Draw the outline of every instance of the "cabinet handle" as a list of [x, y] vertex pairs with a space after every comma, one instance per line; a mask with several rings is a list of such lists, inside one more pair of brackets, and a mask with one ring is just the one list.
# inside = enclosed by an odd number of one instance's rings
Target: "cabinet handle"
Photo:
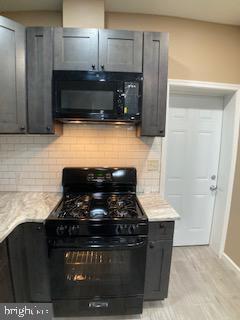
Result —
[[51, 129], [48, 125], [46, 128], [48, 132], [52, 130]]
[[95, 70], [95, 64], [92, 64], [92, 70]]
[[152, 242], [149, 242], [149, 246], [151, 249], [154, 248], [154, 242], [150, 241]]
[[102, 72], [104, 69], [104, 65], [101, 65]]
[[21, 126], [20, 129], [22, 131], [26, 130], [25, 129], [25, 126]]
[[164, 130], [159, 130], [159, 133], [162, 134], [164, 133]]

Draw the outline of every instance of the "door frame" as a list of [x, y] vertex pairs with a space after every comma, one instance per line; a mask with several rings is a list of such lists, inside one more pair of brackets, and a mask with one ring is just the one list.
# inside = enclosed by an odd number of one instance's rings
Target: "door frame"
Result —
[[[224, 96], [231, 95], [234, 97], [235, 103], [231, 104], [230, 107], [234, 116], [234, 121], [233, 126], [227, 128], [227, 130], [231, 130], [233, 141], [231, 151], [230, 166], [230, 170], [228, 171], [227, 184], [226, 206], [225, 207], [221, 219], [213, 219], [212, 230], [215, 229], [215, 232], [211, 232], [210, 239], [210, 246], [220, 258], [224, 252], [225, 244], [230, 213], [233, 187], [235, 174], [235, 170], [237, 155], [239, 135], [240, 117], [240, 85], [220, 83], [185, 80], [179, 80], [169, 79], [168, 84], [167, 106], [166, 115], [166, 136], [162, 140], [161, 166], [160, 185], [160, 194], [163, 198], [165, 193], [166, 165], [166, 155], [168, 139], [167, 132], [169, 109], [169, 97], [171, 92], [183, 94], [187, 94]], [[217, 192], [215, 202], [220, 195]], [[219, 237], [220, 232], [220, 241], [216, 238], [216, 234]], [[219, 165], [219, 169], [218, 173], [221, 174], [221, 169]], [[223, 112], [223, 116], [226, 108], [224, 106]], [[224, 157], [223, 151], [220, 157]], [[215, 209], [212, 216], [215, 217]], [[221, 149], [223, 140], [221, 139]]]

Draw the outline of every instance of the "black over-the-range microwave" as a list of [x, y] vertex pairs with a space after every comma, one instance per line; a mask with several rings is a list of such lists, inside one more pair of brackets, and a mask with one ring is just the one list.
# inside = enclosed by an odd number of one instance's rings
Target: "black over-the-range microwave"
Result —
[[143, 77], [142, 73], [108, 72], [82, 71], [53, 71], [53, 118], [63, 122], [77, 122], [83, 120], [94, 121], [139, 122], [141, 117], [142, 91], [142, 87]]

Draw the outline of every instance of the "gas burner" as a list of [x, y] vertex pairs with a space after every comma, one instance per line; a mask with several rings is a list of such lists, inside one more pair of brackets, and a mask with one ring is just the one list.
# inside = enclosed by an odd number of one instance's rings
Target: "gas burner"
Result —
[[96, 218], [94, 219], [102, 218], [106, 217], [108, 214], [104, 208], [92, 208], [94, 209], [90, 210], [90, 218]]
[[137, 216], [136, 205], [136, 200], [134, 195], [118, 195], [114, 194], [107, 198], [109, 215], [114, 218], [114, 217], [121, 218], [131, 217], [135, 217]]
[[77, 195], [67, 194], [65, 197], [61, 211], [59, 213], [59, 218], [64, 218], [68, 217], [77, 218], [84, 218], [88, 217], [89, 213], [90, 206], [92, 198], [90, 195]]
[[94, 193], [90, 195], [88, 194], [67, 194], [64, 199], [60, 212], [58, 214], [58, 218], [70, 218], [81, 219], [85, 218], [89, 219], [114, 218], [135, 218], [138, 214], [136, 208], [136, 196], [132, 194], [112, 194]]

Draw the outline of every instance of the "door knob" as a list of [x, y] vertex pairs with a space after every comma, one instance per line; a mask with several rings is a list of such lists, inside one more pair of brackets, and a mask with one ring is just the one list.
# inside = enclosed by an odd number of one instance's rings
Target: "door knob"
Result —
[[211, 191], [216, 191], [217, 190], [217, 186], [211, 185], [210, 188]]

